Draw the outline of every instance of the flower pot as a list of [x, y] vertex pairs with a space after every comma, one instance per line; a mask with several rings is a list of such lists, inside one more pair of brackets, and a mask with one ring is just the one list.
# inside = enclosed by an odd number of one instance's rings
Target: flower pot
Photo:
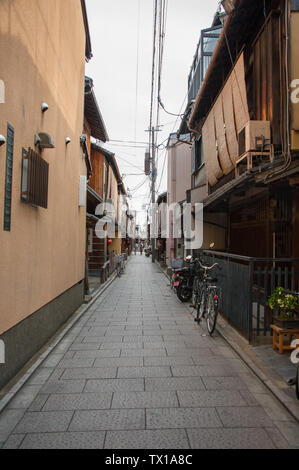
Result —
[[297, 317], [289, 319], [282, 319], [279, 317], [274, 317], [273, 319], [273, 323], [279, 327], [285, 329], [299, 329], [299, 318]]

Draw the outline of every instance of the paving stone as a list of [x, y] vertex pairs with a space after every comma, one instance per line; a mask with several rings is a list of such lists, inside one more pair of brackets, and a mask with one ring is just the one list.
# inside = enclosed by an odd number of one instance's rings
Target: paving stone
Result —
[[185, 390], [183, 391], [190, 390], [205, 390], [205, 387], [201, 378], [199, 377], [189, 377], [185, 378], [169, 377], [164, 377], [160, 378], [145, 378], [145, 390], [150, 391]]
[[163, 343], [163, 339], [161, 335], [139, 335], [133, 336], [129, 335], [131, 336], [124, 336], [124, 338], [123, 342], [143, 342], [148, 343], [157, 342]]
[[5, 442], [16, 426], [23, 416], [25, 411], [22, 409], [4, 409], [0, 416], [0, 442]]
[[18, 449], [25, 436], [25, 434], [11, 434], [10, 436], [4, 444], [2, 448], [3, 449]]
[[76, 411], [69, 428], [70, 431], [81, 431], [104, 430], [116, 430], [145, 429], [145, 410], [132, 410], [128, 409], [126, 410], [122, 410], [80, 411]]
[[170, 356], [172, 357], [166, 356], [168, 357], [144, 357], [144, 365], [147, 366], [166, 366], [185, 365], [194, 365], [194, 363], [191, 357], [187, 356]]
[[75, 353], [75, 351], [71, 351], [73, 350], [69, 351], [68, 351], [64, 354], [63, 359], [72, 359], [74, 357]]
[[120, 349], [118, 348], [112, 348], [114, 349], [110, 349], [100, 350], [101, 349], [93, 350], [86, 350], [76, 351], [75, 353], [74, 360], [86, 358], [94, 358], [92, 359], [101, 358], [112, 358], [119, 357], [120, 355]]
[[238, 377], [203, 377], [203, 381], [207, 390], [247, 390], [247, 385]]
[[152, 348], [136, 349], [132, 348], [134, 349], [125, 349], [121, 351], [121, 356], [128, 357], [140, 356], [141, 357], [162, 356], [166, 356], [166, 352], [165, 348], [153, 349]]
[[207, 391], [178, 391], [178, 395], [180, 406], [185, 408], [192, 407], [200, 407], [233, 406], [247, 406], [247, 403], [242, 397], [238, 391], [212, 390]]
[[125, 343], [103, 343], [100, 345], [100, 349], [102, 350], [117, 349], [121, 350], [126, 349], [134, 349], [143, 348], [143, 343], [141, 342], [136, 343], [134, 342], [129, 342]]
[[88, 380], [85, 387], [84, 392], [107, 392], [130, 391], [144, 391], [144, 379], [102, 379], [98, 380]]
[[41, 387], [40, 385], [29, 385], [25, 384], [21, 389], [9, 403], [7, 407], [7, 409], [25, 409], [29, 407], [34, 399], [38, 393]]
[[117, 368], [115, 367], [102, 367], [100, 368], [73, 368], [65, 370], [62, 376], [62, 380], [84, 379], [88, 379], [111, 378], [116, 378]]
[[51, 368], [47, 368], [39, 367], [37, 370], [28, 381], [27, 383], [30, 385], [43, 385], [49, 378], [53, 371], [53, 369]]
[[173, 429], [169, 430], [149, 430], [127, 431], [108, 431], [106, 436], [105, 447], [107, 449], [188, 449], [189, 447], [188, 439], [185, 430], [176, 430]]
[[149, 377], [168, 377], [172, 376], [171, 371], [169, 367], [120, 367], [118, 370], [117, 377], [120, 378], [128, 378]]
[[179, 405], [176, 393], [174, 391], [160, 392], [156, 391], [152, 392], [146, 391], [148, 392], [118, 392], [114, 393], [112, 403], [112, 408], [146, 408], [175, 407], [179, 406]]
[[57, 382], [61, 377], [64, 371], [65, 370], [61, 368], [57, 368], [53, 370], [53, 371], [46, 382], [47, 383]]
[[83, 391], [85, 384], [85, 380], [68, 380], [64, 381], [62, 380], [60, 381], [47, 383], [41, 388], [40, 393], [48, 394], [57, 393], [79, 393]]
[[103, 449], [105, 436], [105, 432], [101, 431], [96, 432], [71, 432], [55, 433], [33, 434], [27, 434], [20, 448], [23, 449]]
[[112, 366], [110, 367], [131, 366], [133, 367], [138, 366], [143, 366], [143, 361], [142, 357], [119, 357], [115, 358], [97, 359], [96, 360], [94, 364], [94, 367], [105, 367]]
[[105, 336], [91, 337], [86, 337], [83, 339], [83, 343], [95, 343], [99, 345], [104, 343], [121, 342], [123, 341], [123, 336], [119, 335], [114, 335], [116, 336], [108, 336], [110, 337]]
[[274, 399], [274, 397], [269, 394], [253, 394], [253, 398], [257, 401], [256, 406], [261, 405], [266, 412], [272, 420], [277, 421], [293, 421], [289, 413], [278, 401]]
[[298, 423], [290, 422], [279, 422], [277, 424], [279, 428], [280, 433], [281, 433], [292, 447], [299, 449], [299, 425]]
[[196, 427], [201, 428], [218, 427], [222, 427], [222, 424], [218, 417], [215, 408], [168, 408], [160, 409], [150, 409], [146, 410], [146, 421], [148, 429], [163, 429]]
[[72, 411], [57, 411], [53, 412], [27, 412], [21, 420], [15, 429], [13, 433], [33, 433], [62, 431], [66, 431], [73, 415]]
[[273, 421], [268, 417], [263, 408], [259, 407], [245, 407], [247, 408], [239, 407], [223, 407], [217, 409], [218, 414], [222, 422], [225, 427], [264, 427], [269, 427], [273, 426]]
[[265, 431], [265, 430], [259, 428], [253, 429], [236, 428], [234, 429], [187, 429], [187, 431], [190, 443], [192, 449], [274, 449], [275, 447], [273, 443]]
[[78, 351], [97, 350], [99, 349], [99, 345], [96, 343], [74, 343], [69, 347], [70, 351]]
[[184, 344], [180, 345], [177, 341], [177, 344], [173, 344], [165, 343], [166, 350], [168, 356], [179, 355], [186, 355], [190, 357], [192, 357], [196, 355], [200, 355], [201, 357], [206, 356], [210, 356], [211, 352], [210, 348], [206, 348], [188, 349]]
[[54, 367], [63, 359], [64, 355], [63, 353], [53, 353], [52, 355], [51, 353], [45, 361], [44, 360], [42, 366], [45, 367]]
[[226, 370], [224, 366], [172, 366], [171, 368], [174, 376], [190, 377], [195, 376], [200, 376], [204, 377], [213, 376], [230, 376], [237, 375], [236, 373], [228, 369]]
[[57, 367], [67, 369], [77, 367], [75, 368], [83, 367], [81, 368], [91, 367], [93, 366], [95, 359], [96, 358], [90, 358], [86, 357], [82, 358], [77, 358], [75, 357], [74, 359], [70, 359], [62, 360]]
[[43, 407], [49, 396], [48, 394], [38, 394], [33, 401], [28, 409], [28, 411], [41, 411]]
[[43, 408], [43, 411], [75, 410], [86, 410], [109, 409], [111, 404], [112, 397], [112, 393], [103, 393], [99, 392], [97, 393], [65, 394], [52, 394], [47, 401]]

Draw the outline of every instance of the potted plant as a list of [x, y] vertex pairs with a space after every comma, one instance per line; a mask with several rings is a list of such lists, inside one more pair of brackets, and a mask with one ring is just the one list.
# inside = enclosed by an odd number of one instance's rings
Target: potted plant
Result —
[[273, 318], [274, 324], [282, 328], [290, 329], [299, 327], [299, 323], [298, 308], [299, 308], [298, 297], [289, 293], [287, 293], [283, 287], [279, 287], [274, 290], [273, 294], [269, 297], [268, 302], [268, 306], [276, 313]]

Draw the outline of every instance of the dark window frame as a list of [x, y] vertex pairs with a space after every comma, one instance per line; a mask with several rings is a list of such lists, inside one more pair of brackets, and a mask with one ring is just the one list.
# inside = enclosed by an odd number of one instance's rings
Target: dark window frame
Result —
[[14, 145], [14, 134], [15, 134], [13, 126], [8, 123], [7, 126], [7, 132], [6, 155], [6, 161], [5, 182], [4, 205], [4, 218], [3, 227], [4, 231], [11, 231], [11, 209], [12, 197], [13, 175], [13, 167]]

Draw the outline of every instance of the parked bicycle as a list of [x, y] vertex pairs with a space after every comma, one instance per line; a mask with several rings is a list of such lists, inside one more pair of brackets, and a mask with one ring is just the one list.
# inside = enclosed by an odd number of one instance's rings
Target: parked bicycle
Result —
[[199, 267], [203, 270], [203, 275], [202, 279], [199, 284], [198, 288], [197, 315], [194, 321], [199, 323], [204, 317], [207, 323], [207, 328], [210, 335], [212, 335], [215, 329], [217, 321], [219, 304], [220, 296], [221, 292], [219, 287], [217, 285], [218, 279], [211, 277], [208, 273], [212, 270], [217, 267], [220, 269], [219, 264], [215, 263], [211, 266], [205, 266], [198, 260]]
[[121, 277], [121, 276], [125, 271], [125, 255], [119, 255], [117, 261], [116, 269], [118, 278], [119, 277]]
[[197, 312], [199, 302], [200, 300], [201, 289], [203, 278], [203, 271], [200, 265], [201, 260], [197, 258], [195, 258], [193, 262], [194, 264], [194, 278], [193, 282], [192, 299], [192, 304], [189, 306], [195, 309]]

